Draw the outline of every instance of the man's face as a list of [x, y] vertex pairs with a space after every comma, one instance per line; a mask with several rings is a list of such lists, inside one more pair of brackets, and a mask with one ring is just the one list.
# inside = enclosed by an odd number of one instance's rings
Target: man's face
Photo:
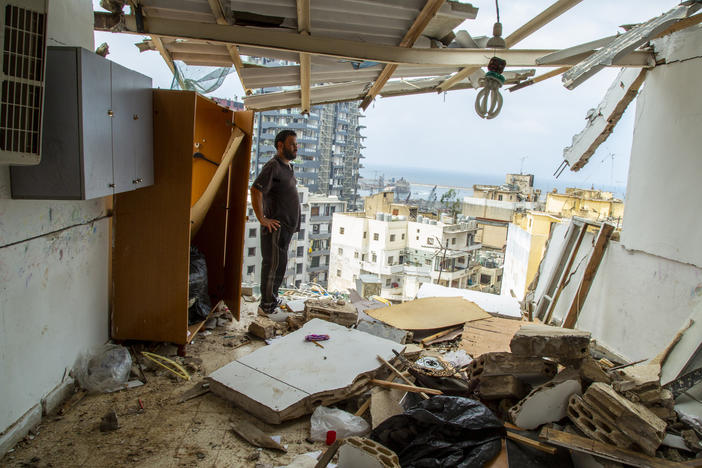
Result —
[[290, 135], [292, 136], [288, 136], [282, 144], [282, 154], [287, 160], [291, 161], [296, 159], [297, 155], [297, 149], [296, 136]]

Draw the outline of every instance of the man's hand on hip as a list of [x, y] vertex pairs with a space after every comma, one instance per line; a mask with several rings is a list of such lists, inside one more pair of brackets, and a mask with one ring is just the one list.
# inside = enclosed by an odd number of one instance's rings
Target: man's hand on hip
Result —
[[261, 225], [266, 228], [271, 232], [278, 230], [280, 226], [280, 222], [277, 220], [264, 217], [260, 222]]

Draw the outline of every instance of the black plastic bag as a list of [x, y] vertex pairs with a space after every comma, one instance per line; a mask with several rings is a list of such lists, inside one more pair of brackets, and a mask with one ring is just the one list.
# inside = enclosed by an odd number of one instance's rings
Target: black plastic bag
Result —
[[501, 440], [504, 434], [503, 423], [486, 407], [478, 401], [462, 397], [446, 396], [435, 396], [428, 400], [424, 400], [401, 415], [394, 416], [381, 423], [371, 434], [371, 438], [392, 450], [398, 455], [402, 468], [482, 467], [501, 451]]
[[207, 280], [208, 276], [205, 256], [195, 247], [191, 245], [190, 250], [189, 292], [189, 301], [188, 318], [189, 324], [195, 323], [206, 319], [211, 309], [211, 305], [208, 292], [208, 284]]

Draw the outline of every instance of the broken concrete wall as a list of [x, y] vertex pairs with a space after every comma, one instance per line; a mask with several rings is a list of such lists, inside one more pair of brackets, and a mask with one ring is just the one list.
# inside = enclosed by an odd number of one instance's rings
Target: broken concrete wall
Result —
[[[0, 324], [0, 396], [0, 434], [37, 404], [61, 382], [66, 368], [71, 368], [79, 352], [92, 345], [104, 343], [108, 338], [108, 276], [110, 219], [104, 217], [107, 211], [106, 201], [102, 199], [87, 201], [45, 201], [11, 200], [9, 170], [8, 166], [0, 166]], [[48, 45], [72, 45], [94, 50], [92, 6], [90, 0], [51, 0], [49, 4], [48, 29]]]
[[508, 230], [507, 243], [504, 262], [501, 294], [510, 296], [512, 291], [518, 300], [523, 300], [527, 286], [527, 268], [529, 263], [531, 244], [531, 235], [526, 231], [515, 224], [510, 223]]
[[610, 241], [576, 326], [592, 332], [594, 337], [630, 360], [650, 358], [665, 347], [681, 327], [696, 305], [702, 304], [702, 269], [645, 253], [628, 251], [619, 243]]
[[639, 95], [636, 106], [636, 119], [627, 187], [622, 238], [622, 243], [627, 249], [638, 250], [669, 259], [702, 267], [702, 245], [699, 241], [699, 235], [702, 231], [702, 219], [699, 215], [699, 201], [702, 197], [702, 185], [700, 181], [702, 166], [699, 150], [702, 145], [702, 132], [699, 131], [702, 105], [702, 95], [694, 84], [702, 78], [702, 28], [696, 27], [670, 36], [666, 41], [657, 44], [656, 50], [669, 61], [676, 61], [656, 67], [648, 73], [643, 91]]

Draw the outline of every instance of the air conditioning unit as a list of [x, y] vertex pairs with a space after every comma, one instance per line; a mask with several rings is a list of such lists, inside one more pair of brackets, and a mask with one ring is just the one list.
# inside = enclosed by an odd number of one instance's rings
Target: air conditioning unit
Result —
[[27, 165], [35, 165], [40, 162], [45, 66], [47, 35], [47, 0], [0, 0], [0, 20], [3, 30], [0, 40], [2, 55], [0, 71], [0, 164]]

